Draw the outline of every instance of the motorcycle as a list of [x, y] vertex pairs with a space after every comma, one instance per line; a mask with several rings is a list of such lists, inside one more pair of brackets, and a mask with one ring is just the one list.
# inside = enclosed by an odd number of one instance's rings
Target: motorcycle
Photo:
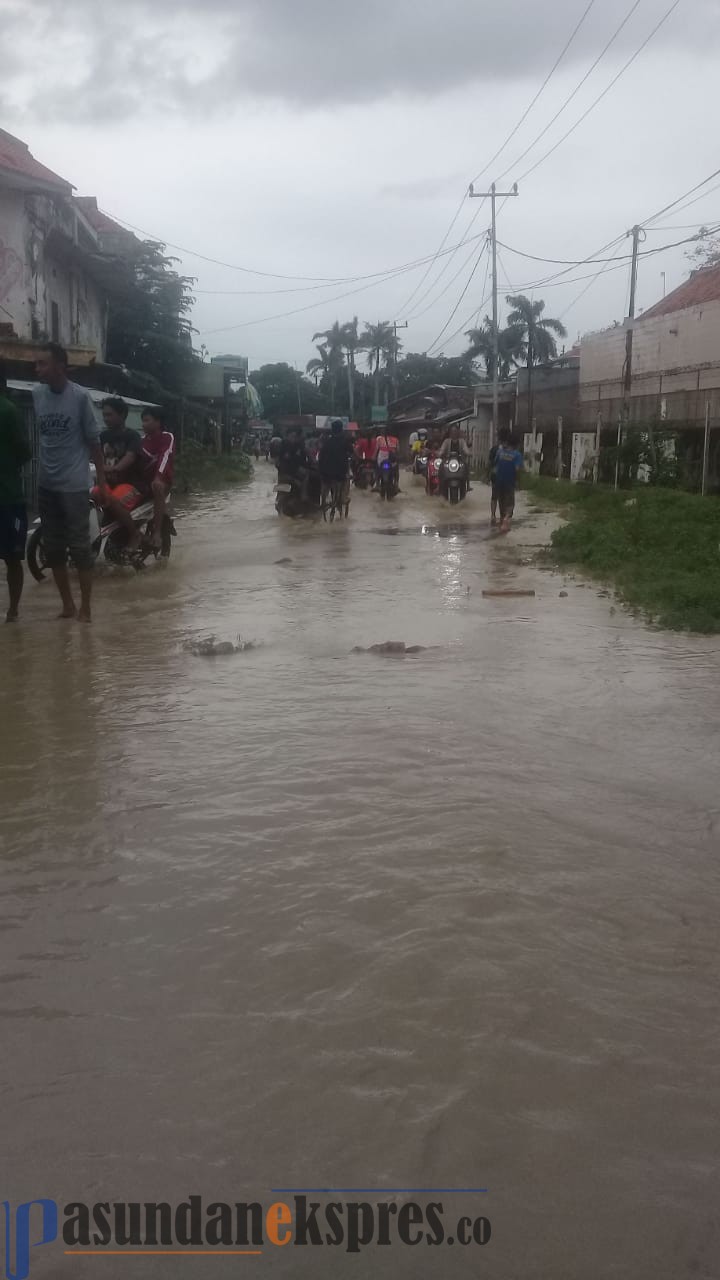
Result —
[[278, 481], [274, 488], [276, 495], [275, 507], [278, 514], [285, 517], [294, 518], [315, 513], [321, 506], [321, 492], [319, 478], [315, 472], [311, 471], [308, 477], [306, 491], [303, 492], [302, 478], [283, 475], [278, 477]]
[[428, 466], [430, 455], [429, 450], [422, 450], [415, 455], [413, 462], [413, 474], [425, 479], [427, 475]]
[[369, 459], [359, 459], [354, 470], [354, 480], [356, 488], [363, 490], [366, 489], [373, 489], [377, 481], [377, 470], [373, 460]]
[[430, 496], [436, 496], [440, 491], [441, 471], [442, 465], [441, 460], [438, 455], [433, 454], [429, 457], [426, 474], [426, 494]]
[[451, 505], [455, 505], [466, 497], [468, 482], [468, 467], [467, 462], [462, 456], [452, 455], [442, 462], [441, 473], [441, 485], [444, 493]]
[[[176, 534], [174, 522], [166, 512], [163, 521], [160, 550], [152, 545], [152, 528], [154, 516], [153, 501], [144, 501], [131, 512], [133, 523], [143, 531], [140, 548], [131, 554], [127, 549], [128, 534], [125, 528], [117, 521], [108, 517], [99, 504], [89, 494], [90, 512], [90, 533], [93, 562], [103, 559], [114, 565], [128, 565], [139, 571], [150, 556], [168, 558], [171, 552], [172, 539]], [[40, 518], [38, 516], [33, 523], [26, 550], [28, 567], [33, 577], [38, 581], [42, 581], [48, 568]]]
[[398, 486], [396, 468], [395, 462], [390, 458], [385, 458], [378, 466], [378, 478], [377, 483], [381, 499], [389, 501], [393, 499], [398, 492]]

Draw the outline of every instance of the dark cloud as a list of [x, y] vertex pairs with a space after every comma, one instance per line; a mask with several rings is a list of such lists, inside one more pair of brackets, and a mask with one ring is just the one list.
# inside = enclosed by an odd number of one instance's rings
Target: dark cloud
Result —
[[[585, 0], [558, 0], [546, 5], [524, 0], [498, 5], [496, 0], [330, 0], [203, 0], [128, 0], [33, 0], [31, 10], [34, 26], [48, 32], [58, 24], [65, 39], [77, 43], [77, 61], [60, 59], [53, 79], [53, 59], [38, 56], [37, 42], [19, 43], [17, 64], [4, 67], [5, 89], [29, 115], [41, 118], [105, 119], [143, 110], [225, 112], [250, 99], [285, 102], [298, 109], [372, 102], [393, 95], [427, 99], [463, 86], [529, 78], [537, 82], [549, 69], [585, 7]], [[720, 35], [720, 0], [683, 0], [693, 8], [693, 23], [682, 20], [682, 5], [657, 38], [656, 47], [712, 49]], [[628, 11], [630, 0], [598, 0], [565, 60], [565, 67], [586, 66]], [[614, 59], [636, 48], [668, 6], [669, 0], [644, 0], [615, 45]], [[487, 133], [495, 122], [468, 120], [468, 128]], [[33, 65], [38, 58], [38, 83], [33, 84]]]

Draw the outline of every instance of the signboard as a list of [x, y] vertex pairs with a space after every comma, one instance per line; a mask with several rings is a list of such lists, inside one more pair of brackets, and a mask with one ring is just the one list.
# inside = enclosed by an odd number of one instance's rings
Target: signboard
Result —
[[247, 378], [249, 367], [249, 361], [247, 357], [231, 354], [215, 356], [211, 358], [211, 364], [220, 365], [230, 372], [243, 374], [243, 380]]
[[372, 405], [371, 417], [372, 423], [385, 423], [388, 419], [388, 409], [386, 405]]
[[315, 415], [315, 426], [318, 431], [330, 430], [332, 422], [337, 421], [341, 421], [345, 429], [348, 429], [350, 419], [347, 416], [335, 415]]

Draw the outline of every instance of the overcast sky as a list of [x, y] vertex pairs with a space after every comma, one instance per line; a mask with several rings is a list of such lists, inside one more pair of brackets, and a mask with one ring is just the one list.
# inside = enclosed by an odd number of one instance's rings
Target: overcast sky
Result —
[[[505, 245], [542, 258], [583, 259], [720, 168], [717, 138], [717, 83], [720, 60], [720, 0], [683, 0], [639, 57], [569, 138], [545, 161], [545, 154], [605, 89], [671, 5], [669, 1], [629, 0], [596, 0], [547, 87], [497, 161], [492, 159], [535, 95], [588, 6], [588, 0], [518, 0], [502, 6], [491, 0], [212, 0], [0, 0], [5, 55], [0, 86], [0, 124], [26, 141], [35, 155], [118, 218], [170, 243], [231, 265], [222, 267], [178, 251], [183, 271], [197, 278], [194, 322], [209, 351], [248, 354], [252, 365], [282, 358], [303, 367], [313, 353], [311, 336], [337, 319], [407, 319], [406, 349], [460, 352], [471, 316], [490, 310], [484, 255], [461, 302], [482, 239], [438, 260], [418, 291], [426, 266], [364, 288], [349, 279], [381, 272], [436, 253], [471, 179], [483, 190], [496, 177], [505, 191], [517, 178], [521, 193], [501, 210], [498, 236]], [[546, 301], [548, 313], [563, 318], [572, 336], [623, 318], [627, 304], [628, 270], [608, 270], [579, 298], [589, 268], [579, 268], [557, 283], [528, 287], [561, 269], [501, 249], [500, 291], [525, 289]], [[648, 235], [646, 249], [693, 234], [691, 224], [720, 222], [720, 189], [684, 211], [668, 213]], [[642, 262], [637, 305], [647, 307], [662, 295], [664, 269], [669, 291], [690, 269], [681, 247]], [[466, 200], [446, 244], [486, 231], [488, 205]], [[536, 146], [530, 145], [568, 98], [628, 13], [630, 18], [585, 84]], [[311, 278], [349, 282], [312, 288]], [[248, 274], [232, 266], [301, 279]], [[257, 321], [307, 307], [295, 316]], [[458, 305], [437, 348], [432, 346]]]

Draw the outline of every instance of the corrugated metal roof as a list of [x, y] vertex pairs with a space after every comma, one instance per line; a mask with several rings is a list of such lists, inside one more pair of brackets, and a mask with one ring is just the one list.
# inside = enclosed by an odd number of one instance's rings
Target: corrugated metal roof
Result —
[[[93, 388], [84, 388], [95, 405], [101, 405], [104, 400], [118, 395], [125, 403], [130, 408], [158, 407], [156, 402], [145, 400], [139, 400], [129, 396], [115, 392], [99, 391]], [[27, 393], [31, 393], [34, 387], [39, 386], [37, 382], [8, 378], [7, 383], [8, 389]]]
[[645, 319], [669, 314], [708, 302], [720, 300], [720, 265], [703, 269], [693, 272], [689, 279], [656, 304], [642, 313], [638, 319], [640, 323]]
[[0, 169], [19, 175], [26, 179], [35, 180], [43, 187], [50, 186], [66, 194], [71, 194], [73, 185], [34, 159], [25, 143], [0, 128]]

